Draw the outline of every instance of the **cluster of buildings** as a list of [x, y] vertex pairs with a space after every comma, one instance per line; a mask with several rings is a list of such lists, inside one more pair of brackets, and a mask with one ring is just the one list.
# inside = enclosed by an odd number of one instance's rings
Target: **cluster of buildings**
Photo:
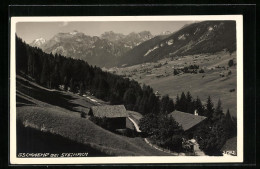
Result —
[[[203, 116], [198, 115], [197, 111], [195, 110], [194, 114], [187, 113], [175, 110], [167, 116], [171, 116], [179, 125], [181, 125], [185, 135], [186, 135], [191, 143], [193, 151], [200, 154], [196, 154], [198, 155], [202, 155], [201, 154], [205, 155], [201, 150], [200, 152], [199, 146], [195, 139], [193, 134], [197, 127], [201, 125], [205, 122], [207, 118]], [[96, 117], [105, 118], [110, 121], [113, 126], [111, 127], [114, 129], [125, 129], [126, 127], [126, 121], [129, 116], [128, 115], [127, 111], [124, 106], [125, 105], [104, 105], [100, 106], [92, 106], [89, 111], [88, 115]], [[139, 130], [139, 126], [136, 130], [138, 132], [142, 132]], [[227, 152], [223, 150], [223, 153]]]

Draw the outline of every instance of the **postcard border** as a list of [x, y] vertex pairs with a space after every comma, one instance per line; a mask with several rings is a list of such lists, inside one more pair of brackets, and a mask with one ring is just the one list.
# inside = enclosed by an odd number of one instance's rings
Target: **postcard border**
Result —
[[[205, 15], [175, 16], [169, 15], [167, 16], [98, 16], [84, 17], [80, 16], [66, 17], [63, 16], [59, 17], [11, 17], [10, 48], [10, 120], [10, 164], [139, 164], [148, 163], [152, 164], [171, 163], [237, 163], [243, 162], [244, 149], [243, 140], [243, 75], [243, 15]], [[16, 99], [15, 95], [16, 89], [15, 51], [15, 42], [16, 22], [54, 22], [61, 21], [59, 22], [76, 21], [185, 21], [188, 20], [198, 21], [211, 20], [236, 20], [237, 54], [237, 132], [238, 130], [237, 139], [237, 156], [229, 157], [223, 156], [219, 157], [191, 156], [148, 156], [126, 157], [84, 157], [62, 158], [40, 158], [17, 158], [16, 155]]]

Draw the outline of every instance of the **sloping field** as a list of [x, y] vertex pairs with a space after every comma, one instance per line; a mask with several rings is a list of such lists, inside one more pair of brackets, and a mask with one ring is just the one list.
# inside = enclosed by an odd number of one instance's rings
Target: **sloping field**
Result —
[[[226, 52], [220, 52], [212, 55], [206, 54], [196, 55], [192, 55], [170, 59], [171, 58], [164, 59], [154, 63], [147, 63], [123, 68], [119, 68], [115, 73], [135, 80], [142, 84], [150, 85], [154, 90], [159, 92], [162, 95], [168, 94], [172, 98], [176, 98], [178, 93], [180, 97], [182, 91], [185, 92], [190, 91], [193, 97], [199, 97], [204, 103], [209, 95], [211, 98], [216, 106], [218, 99], [221, 99], [224, 112], [225, 114], [227, 109], [230, 109], [230, 113], [234, 116], [236, 116], [236, 112], [237, 104], [236, 106], [237, 92], [237, 80], [236, 82], [237, 75], [236, 66], [228, 67], [228, 61], [232, 59], [236, 62], [236, 53], [230, 54]], [[201, 73], [195, 74], [188, 73], [176, 75], [173, 75], [173, 70], [176, 68], [182, 68], [193, 64], [199, 65], [200, 69], [203, 68], [205, 71], [205, 73]], [[228, 75], [228, 71], [232, 71], [230, 75]], [[235, 89], [235, 91], [230, 92], [231, 89]], [[225, 77], [221, 77], [222, 74]]]
[[181, 91], [187, 92], [190, 91], [193, 97], [199, 96], [200, 99], [205, 102], [208, 96], [211, 96], [215, 106], [217, 103], [218, 99], [221, 99], [222, 105], [224, 112], [229, 108], [233, 116], [236, 116], [236, 92], [230, 92], [231, 89], [236, 89], [236, 82], [233, 74], [232, 77], [224, 78], [219, 78], [219, 73], [215, 72], [210, 73], [212, 74], [207, 74], [203, 79], [201, 74], [187, 74], [180, 76], [175, 77], [171, 76], [155, 81], [151, 81], [147, 83], [155, 89], [159, 91], [163, 94], [168, 94], [172, 98], [176, 98], [178, 93], [180, 97]]
[[49, 132], [43, 132], [40, 130], [35, 129], [30, 127], [24, 127], [20, 120], [17, 124], [17, 154], [22, 153], [40, 153], [38, 152], [45, 153], [52, 153], [56, 154], [69, 153], [73, 152], [74, 153], [88, 153], [87, 157], [100, 156], [108, 156], [108, 154], [106, 154], [93, 148], [88, 145], [76, 142], [66, 138], [59, 135], [53, 134]]
[[142, 138], [130, 138], [110, 132], [98, 126], [87, 119], [80, 117], [80, 113], [76, 111], [80, 108], [86, 108], [91, 105], [84, 104], [86, 98], [69, 93], [56, 91], [49, 91], [46, 89], [37, 87], [34, 83], [20, 77], [17, 80], [17, 120], [21, 121], [24, 126], [32, 128], [45, 133], [51, 133], [76, 142], [82, 144], [84, 144], [99, 152], [103, 154], [121, 156], [140, 156], [171, 155], [166, 153], [158, 151], [146, 144]]
[[128, 156], [139, 155], [164, 155], [154, 150], [144, 143], [141, 138], [129, 138], [121, 136], [115, 134], [105, 130], [88, 120], [83, 118], [70, 116], [60, 111], [50, 108], [44, 108], [32, 106], [24, 106], [17, 109], [17, 118], [22, 121], [24, 125], [46, 132], [56, 134], [77, 142], [89, 145], [93, 148], [97, 149], [106, 154], [112, 155], [123, 156], [130, 155]]

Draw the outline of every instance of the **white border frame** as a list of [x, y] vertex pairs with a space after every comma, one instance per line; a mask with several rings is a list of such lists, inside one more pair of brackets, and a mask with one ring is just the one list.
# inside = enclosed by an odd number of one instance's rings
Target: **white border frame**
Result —
[[[11, 17], [10, 52], [10, 163], [13, 164], [136, 164], [145, 163], [150, 164], [161, 163], [234, 163], [243, 162], [243, 86], [243, 15], [202, 15], [198, 16], [192, 15], [188, 16], [110, 16], [72, 17]], [[237, 156], [147, 156], [125, 157], [76, 157], [70, 158], [66, 157], [52, 158], [17, 158], [16, 155], [16, 82], [16, 78], [15, 43], [16, 23], [21, 22], [58, 22], [81, 21], [97, 21], [95, 22], [104, 21], [205, 21], [207, 20], [232, 20], [236, 21], [237, 56]]]

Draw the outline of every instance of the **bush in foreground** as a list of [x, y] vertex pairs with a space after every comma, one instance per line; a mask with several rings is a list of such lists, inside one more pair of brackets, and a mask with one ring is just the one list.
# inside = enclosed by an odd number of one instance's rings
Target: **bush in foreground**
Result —
[[161, 147], [174, 151], [179, 152], [182, 150], [182, 135], [183, 131], [181, 127], [172, 117], [168, 117], [167, 115], [161, 114], [155, 115], [157, 114], [148, 114], [143, 117], [140, 121], [140, 128], [152, 141], [154, 143]]

